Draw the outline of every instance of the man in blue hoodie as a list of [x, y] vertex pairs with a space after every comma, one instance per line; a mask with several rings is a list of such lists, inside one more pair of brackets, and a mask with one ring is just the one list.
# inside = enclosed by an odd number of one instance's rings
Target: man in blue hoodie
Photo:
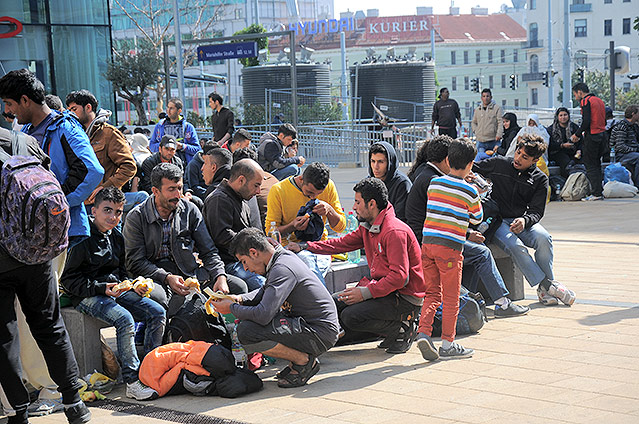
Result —
[[201, 149], [197, 134], [193, 125], [185, 120], [182, 114], [183, 105], [180, 99], [176, 98], [172, 98], [168, 101], [166, 113], [167, 117], [156, 124], [151, 137], [149, 147], [152, 152], [158, 152], [161, 139], [166, 134], [174, 136], [177, 142], [177, 154], [186, 166], [191, 160]]
[[410, 179], [403, 173], [398, 170], [398, 160], [396, 152], [391, 144], [382, 141], [374, 143], [370, 148], [369, 153], [369, 176], [381, 179], [384, 183], [388, 191], [388, 199], [393, 206], [397, 218], [406, 223], [407, 221], [405, 214], [406, 202], [407, 198], [412, 186]]

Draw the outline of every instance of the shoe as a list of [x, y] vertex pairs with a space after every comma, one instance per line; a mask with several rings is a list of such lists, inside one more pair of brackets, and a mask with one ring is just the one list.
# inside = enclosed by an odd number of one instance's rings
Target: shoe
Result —
[[159, 397], [158, 393], [153, 389], [143, 384], [140, 380], [136, 380], [135, 382], [131, 383], [127, 383], [126, 394], [127, 397], [141, 401], [153, 400]]
[[557, 298], [565, 304], [569, 306], [575, 302], [576, 296], [574, 291], [568, 289], [562, 284], [554, 280], [548, 290], [548, 294]]
[[457, 343], [453, 342], [449, 348], [445, 349], [442, 347], [439, 348], [439, 355], [441, 359], [463, 358], [467, 358], [472, 356], [475, 350], [466, 348]]
[[431, 337], [423, 333], [418, 333], [416, 340], [416, 344], [422, 355], [425, 360], [432, 361], [439, 359], [439, 354], [436, 349], [432, 341]]
[[393, 354], [401, 354], [407, 352], [411, 347], [416, 335], [417, 330], [416, 327], [417, 324], [415, 320], [411, 319], [401, 322], [400, 332], [392, 339], [388, 336], [382, 343], [389, 339], [392, 341], [386, 349], [386, 353]]
[[28, 416], [42, 416], [61, 411], [64, 409], [61, 399], [38, 399], [31, 403], [28, 408]]
[[581, 199], [581, 201], [595, 201], [604, 200], [604, 198], [605, 197], [601, 196], [590, 195], [586, 197]]
[[377, 348], [380, 349], [386, 349], [390, 347], [394, 341], [396, 337], [395, 335], [393, 336], [387, 337], [382, 340], [378, 345]]
[[64, 412], [68, 420], [69, 424], [81, 424], [89, 422], [91, 419], [91, 413], [87, 407], [81, 400], [80, 402], [70, 407], [65, 407]]
[[497, 318], [502, 318], [518, 316], [527, 314], [530, 309], [528, 306], [524, 306], [518, 305], [512, 302], [509, 302], [507, 307], [503, 308], [499, 305], [495, 305], [494, 316]]
[[279, 388], [291, 388], [304, 386], [312, 376], [314, 376], [319, 371], [320, 367], [319, 359], [309, 354], [309, 361], [304, 365], [291, 364], [291, 371], [297, 371], [294, 373], [290, 372], [279, 378], [277, 382]]
[[551, 306], [558, 305], [559, 301], [556, 297], [550, 295], [540, 284], [537, 289], [537, 292], [538, 298], [540, 302], [541, 303], [546, 306]]

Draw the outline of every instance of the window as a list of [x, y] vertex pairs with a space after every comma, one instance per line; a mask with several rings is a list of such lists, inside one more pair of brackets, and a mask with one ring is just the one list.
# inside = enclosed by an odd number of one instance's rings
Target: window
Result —
[[513, 51], [513, 61], [514, 63], [518, 63], [518, 51], [519, 50], [515, 49]]
[[611, 36], [612, 34], [612, 21], [611, 19], [607, 19], [605, 20], [604, 21], [604, 36]]
[[537, 55], [535, 54], [530, 56], [530, 73], [538, 73], [539, 71], [539, 60]]
[[451, 65], [455, 65], [456, 63], [456, 53], [455, 51], [451, 51]]
[[493, 63], [493, 52], [492, 50], [488, 50], [488, 63]]
[[537, 105], [538, 103], [538, 90], [537, 88], [533, 88], [531, 91], [531, 105]]
[[632, 0], [623, 0], [623, 2], [629, 2]]
[[494, 80], [492, 75], [490, 75], [489, 78], [489, 88], [492, 89], [494, 88], [493, 85]]
[[631, 87], [631, 83], [627, 82], [624, 82], [623, 85], [623, 92], [625, 93], [629, 92]]
[[502, 107], [503, 110], [506, 106], [507, 101], [504, 99], [501, 101]]
[[572, 4], [584, 4], [585, 0], [573, 0]]
[[585, 19], [577, 19], [574, 21], [575, 37], [587, 37], [587, 20]]
[[612, 2], [612, 0], [604, 0], [604, 4], [611, 4]]
[[622, 34], [630, 34], [631, 26], [631, 19], [629, 18], [623, 18], [622, 29]]
[[469, 81], [469, 77], [467, 76], [465, 76], [464, 79], [464, 88], [467, 92], [470, 88]]
[[506, 88], [506, 75], [503, 75], [502, 73], [501, 78], [501, 88]]
[[515, 99], [514, 101], [514, 105], [517, 109], [519, 106], [519, 99]]
[[536, 8], [536, 0], [529, 0], [528, 5], [529, 6], [528, 9], [531, 10], [535, 10]]
[[454, 91], [458, 90], [457, 89], [457, 81], [456, 77], [452, 77], [451, 84], [451, 89]]
[[538, 45], [538, 24], [536, 23], [531, 23], [529, 26], [529, 34], [528, 32], [529, 39], [529, 43], [530, 47], [537, 47]]
[[481, 52], [480, 50], [476, 50], [475, 59], [476, 63], [480, 63], [481, 59]]
[[505, 63], [506, 59], [506, 52], [503, 48], [500, 52], [500, 59], [501, 63]]
[[575, 63], [578, 68], [587, 68], [588, 66], [587, 54], [585, 50], [578, 50], [575, 54]]
[[243, 9], [239, 8], [238, 8], [234, 10], [235, 20], [238, 20], [243, 19]]
[[464, 51], [463, 54], [463, 58], [464, 64], [469, 64], [469, 53], [468, 51]]

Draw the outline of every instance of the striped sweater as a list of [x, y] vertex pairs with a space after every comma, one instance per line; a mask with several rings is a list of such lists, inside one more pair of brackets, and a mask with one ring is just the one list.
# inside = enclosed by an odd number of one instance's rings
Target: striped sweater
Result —
[[428, 191], [427, 212], [423, 230], [423, 244], [435, 244], [445, 246], [462, 252], [466, 237], [466, 233], [469, 223], [478, 224], [482, 221], [483, 213], [479, 195], [477, 189], [460, 178], [451, 175], [434, 178], [431, 182]]

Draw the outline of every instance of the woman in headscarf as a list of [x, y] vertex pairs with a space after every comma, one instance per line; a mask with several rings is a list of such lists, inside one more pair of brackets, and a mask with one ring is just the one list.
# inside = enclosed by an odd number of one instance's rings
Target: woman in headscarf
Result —
[[504, 114], [502, 118], [503, 126], [504, 130], [500, 147], [496, 150], [498, 155], [505, 156], [507, 152], [515, 137], [521, 128], [519, 126], [517, 122], [517, 116], [513, 113], [508, 112]]
[[[514, 157], [515, 152], [517, 144], [520, 140], [522, 136], [527, 135], [536, 135], [542, 138], [547, 145], [549, 141], [549, 135], [545, 128], [540, 125], [539, 118], [537, 114], [529, 114], [526, 121], [527, 125], [520, 129], [515, 138], [514, 142], [511, 143], [506, 154], [507, 157]], [[543, 156], [547, 163], [548, 159], [546, 152]]]
[[569, 110], [565, 107], [561, 107], [556, 110], [553, 124], [547, 129], [550, 135], [549, 149], [549, 157], [550, 161], [554, 161], [560, 168], [561, 177], [567, 178], [569, 174], [568, 168], [571, 163], [576, 163], [581, 161], [581, 156], [582, 142], [581, 138], [576, 144], [571, 141], [571, 136], [577, 133], [579, 128], [577, 124], [571, 122]]

